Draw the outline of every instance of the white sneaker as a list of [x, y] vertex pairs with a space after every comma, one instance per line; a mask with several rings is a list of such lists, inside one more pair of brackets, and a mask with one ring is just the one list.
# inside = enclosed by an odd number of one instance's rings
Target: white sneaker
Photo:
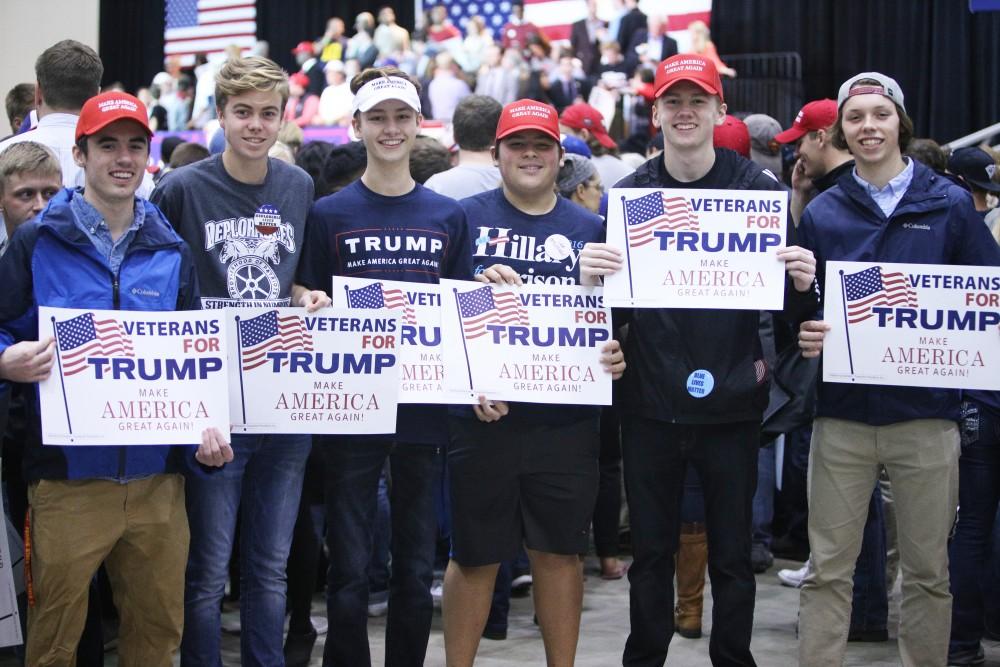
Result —
[[367, 613], [368, 617], [374, 618], [386, 616], [388, 612], [388, 608], [389, 604], [388, 599], [389, 598], [388, 591], [381, 591], [377, 593], [370, 594], [367, 609]]
[[797, 569], [782, 569], [778, 571], [777, 575], [782, 585], [796, 588], [800, 588], [811, 570], [811, 560], [807, 560], [801, 568]]
[[443, 581], [439, 580], [434, 580], [430, 589], [430, 593], [432, 597], [433, 605], [435, 609], [440, 609], [442, 605], [443, 591]]

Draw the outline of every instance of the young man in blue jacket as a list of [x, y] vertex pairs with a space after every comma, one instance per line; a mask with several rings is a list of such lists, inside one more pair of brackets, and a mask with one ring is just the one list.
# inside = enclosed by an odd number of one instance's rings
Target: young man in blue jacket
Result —
[[[625, 666], [659, 667], [664, 664], [674, 627], [674, 558], [680, 538], [680, 505], [686, 465], [696, 468], [704, 488], [709, 567], [713, 597], [713, 629], [709, 649], [713, 665], [754, 666], [750, 646], [756, 585], [751, 564], [751, 523], [761, 419], [768, 400], [768, 374], [753, 371], [765, 364], [759, 334], [759, 311], [695, 309], [634, 309], [624, 350], [629, 365], [622, 379], [622, 451], [632, 530], [634, 561], [629, 571], [631, 630], [622, 659]], [[713, 148], [713, 129], [724, 122], [726, 107], [719, 75], [712, 61], [688, 53], [668, 58], [657, 67], [652, 121], [663, 133], [665, 150], [615, 186], [634, 188], [702, 188], [736, 190], [781, 190], [774, 176], [731, 150]], [[813, 254], [794, 245], [777, 251], [787, 273], [785, 296], [786, 311], [790, 321], [815, 309]], [[604, 244], [587, 244], [580, 256], [581, 276], [597, 277], [621, 270], [625, 252]], [[713, 388], [702, 397], [687, 389], [689, 376], [696, 371], [715, 377]]]
[[[903, 577], [899, 645], [902, 663], [908, 666], [938, 666], [946, 663], [951, 616], [947, 544], [957, 505], [960, 391], [947, 389], [820, 383], [809, 465], [809, 530], [813, 569], [802, 586], [799, 628], [800, 664], [819, 667], [842, 665], [851, 597], [851, 577], [859, 550], [868, 502], [877, 479], [879, 464], [884, 464], [892, 483]], [[922, 164], [902, 156], [914, 132], [899, 84], [883, 74], [871, 72], [854, 76], [841, 86], [838, 97], [838, 117], [833, 129], [834, 143], [854, 154], [855, 168], [807, 206], [799, 228], [803, 244], [815, 252], [822, 286], [826, 261], [872, 261], [957, 265], [1000, 266], [1000, 250], [977, 215], [967, 192]], [[799, 342], [805, 356], [819, 355], [829, 325], [819, 319], [803, 322]]]
[[[87, 611], [89, 582], [100, 564], [105, 561], [121, 616], [119, 655], [123, 664], [169, 666], [182, 636], [184, 574], [189, 536], [184, 503], [184, 483], [180, 473], [192, 455], [199, 463], [218, 466], [231, 459], [231, 451], [217, 432], [209, 433], [195, 454], [190, 447], [42, 446], [36, 391], [28, 405], [29, 433], [24, 459], [30, 504], [30, 579], [34, 604], [29, 608], [26, 663], [33, 665], [72, 665]], [[38, 340], [37, 306], [167, 311], [197, 308], [197, 284], [189, 251], [156, 207], [134, 196], [144, 174], [151, 134], [143, 104], [130, 95], [113, 92], [94, 97], [84, 105], [77, 125], [74, 158], [85, 174], [84, 190], [65, 189], [55, 196], [39, 217], [19, 227], [0, 266], [0, 282], [8, 292], [0, 307], [0, 391], [9, 390], [9, 382], [34, 383], [49, 377], [55, 353], [52, 336]]]

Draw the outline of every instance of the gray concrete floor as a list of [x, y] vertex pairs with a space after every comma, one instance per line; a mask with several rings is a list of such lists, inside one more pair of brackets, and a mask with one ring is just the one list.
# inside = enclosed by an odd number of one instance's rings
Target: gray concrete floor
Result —
[[[628, 632], [628, 580], [604, 581], [596, 573], [596, 559], [588, 562], [583, 615], [577, 662], [578, 667], [609, 667], [620, 664], [621, 654]], [[797, 563], [778, 560], [770, 570], [758, 576], [754, 634], [752, 647], [757, 663], [762, 667], [783, 667], [797, 665], [795, 628], [798, 606], [798, 590], [779, 585], [776, 573], [779, 568], [798, 567]], [[508, 638], [502, 641], [482, 640], [476, 664], [482, 667], [532, 666], [545, 664], [543, 647], [538, 628], [532, 624], [532, 603], [530, 597], [512, 600]], [[899, 593], [898, 584], [890, 608], [890, 641], [883, 643], [849, 645], [845, 665], [849, 667], [886, 667], [900, 664], [895, 640]], [[703, 638], [694, 641], [674, 636], [666, 665], [682, 667], [705, 667], [711, 665], [708, 655], [708, 634], [711, 629], [711, 595], [707, 586]], [[444, 667], [444, 652], [440, 613], [435, 615], [425, 666]], [[385, 618], [370, 619], [369, 628], [373, 665], [383, 665]], [[227, 636], [224, 640], [224, 665], [240, 665], [238, 637]], [[987, 667], [1000, 667], [1000, 643], [986, 641]], [[323, 635], [313, 650], [312, 667], [321, 665]], [[325, 614], [323, 601], [318, 595], [313, 604], [314, 614]], [[227, 612], [227, 619], [239, 619], [235, 612]]]

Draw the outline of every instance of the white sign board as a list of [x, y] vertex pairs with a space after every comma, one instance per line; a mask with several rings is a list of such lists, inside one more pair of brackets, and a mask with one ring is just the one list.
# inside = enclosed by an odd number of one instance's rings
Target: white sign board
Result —
[[340, 277], [335, 276], [330, 294], [334, 308], [371, 309], [386, 308], [400, 312], [399, 352], [400, 380], [399, 403], [451, 403], [455, 400], [444, 387], [444, 365], [441, 355], [441, 303], [438, 285], [408, 282]]
[[1000, 268], [971, 266], [845, 262], [826, 262], [824, 319], [832, 328], [826, 335], [823, 352], [823, 380], [830, 382], [927, 387], [1000, 390]]
[[82, 310], [39, 307], [39, 337], [56, 337], [56, 360], [50, 377], [39, 384], [42, 416], [42, 443], [56, 445], [137, 445], [200, 444], [203, 429], [216, 426], [224, 435], [229, 433], [228, 381], [225, 323], [222, 311], [155, 312]]
[[461, 394], [465, 403], [474, 403], [481, 394], [491, 399], [537, 403], [607, 405], [611, 404], [611, 377], [600, 364], [601, 349], [611, 338], [610, 311], [604, 306], [600, 288], [534, 284], [514, 288], [473, 282], [441, 280], [442, 322], [446, 382], [449, 388]]
[[607, 243], [625, 252], [625, 264], [622, 270], [605, 278], [605, 301], [608, 306], [639, 307], [748, 309], [781, 310], [784, 306], [785, 264], [776, 258], [776, 251], [786, 243], [787, 193], [780, 191], [763, 191], [683, 189], [614, 188], [609, 193]]
[[234, 433], [381, 434], [395, 432], [398, 389], [398, 368], [399, 314], [385, 309], [364, 312], [327, 308], [308, 315], [303, 308], [280, 308], [258, 309], [228, 309], [230, 345], [230, 411]]

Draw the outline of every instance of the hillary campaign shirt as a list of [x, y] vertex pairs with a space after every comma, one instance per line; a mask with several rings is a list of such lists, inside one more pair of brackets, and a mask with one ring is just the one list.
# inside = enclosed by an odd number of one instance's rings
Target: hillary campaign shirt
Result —
[[[539, 215], [528, 214], [513, 206], [505, 197], [501, 188], [460, 200], [468, 220], [474, 274], [478, 274], [495, 264], [504, 264], [515, 270], [525, 283], [580, 285], [579, 255], [587, 242], [604, 242], [605, 232], [602, 219], [588, 210], [562, 197], [557, 197], [555, 208], [547, 213]], [[510, 413], [503, 419], [534, 424], [561, 425], [598, 417], [599, 408], [584, 406], [512, 403]], [[468, 417], [474, 416], [470, 408], [452, 409], [452, 414]]]

